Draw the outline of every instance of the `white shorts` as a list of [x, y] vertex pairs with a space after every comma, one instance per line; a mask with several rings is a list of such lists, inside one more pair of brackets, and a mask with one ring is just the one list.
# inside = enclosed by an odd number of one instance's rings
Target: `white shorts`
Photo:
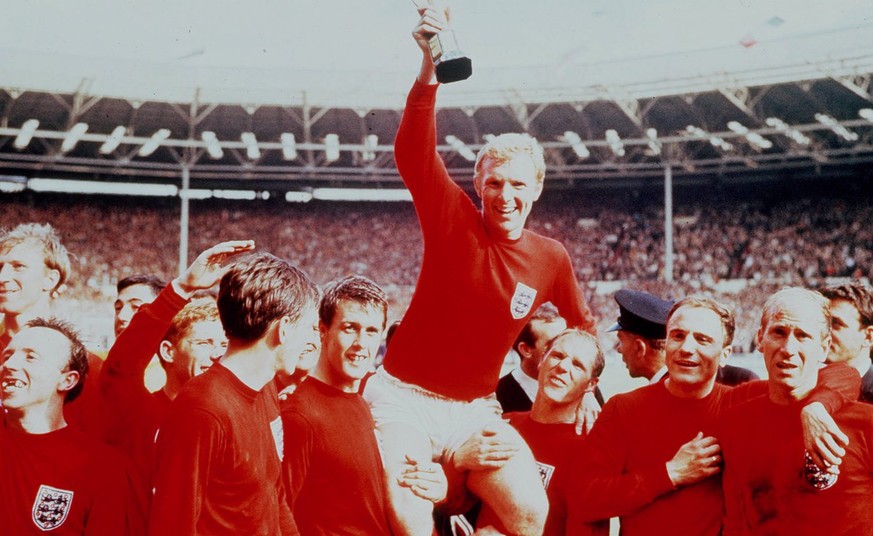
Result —
[[412, 384], [404, 382], [390, 375], [383, 368], [379, 368], [374, 376], [369, 378], [363, 392], [364, 399], [368, 402], [377, 427], [387, 424], [400, 423], [413, 427], [430, 439], [434, 462], [450, 460], [455, 451], [472, 436], [490, 424], [502, 422], [502, 409], [494, 394], [468, 402], [452, 399]]

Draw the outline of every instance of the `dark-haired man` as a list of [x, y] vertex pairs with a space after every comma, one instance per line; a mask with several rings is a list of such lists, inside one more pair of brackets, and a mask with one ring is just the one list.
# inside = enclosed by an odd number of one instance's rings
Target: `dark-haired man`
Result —
[[531, 410], [538, 388], [537, 379], [540, 365], [548, 344], [555, 336], [567, 328], [567, 324], [552, 304], [546, 303], [539, 307], [524, 326], [513, 344], [513, 348], [520, 358], [519, 366], [498, 381], [495, 393], [504, 413], [527, 411]]
[[125, 463], [120, 454], [78, 430], [66, 425], [63, 409], [65, 403], [73, 401], [81, 393], [88, 370], [87, 352], [75, 333], [67, 324], [54, 320], [33, 319], [21, 326], [0, 354], [0, 400], [5, 411], [0, 429], [0, 519], [0, 533], [19, 536], [45, 534], [110, 536], [125, 533], [129, 492], [125, 471]]
[[830, 311], [832, 318], [831, 334], [832, 340], [826, 362], [833, 363], [843, 362], [856, 369], [862, 377], [860, 400], [869, 403], [873, 403], [873, 364], [871, 364], [871, 347], [873, 347], [873, 290], [858, 281], [837, 286], [825, 288], [821, 292], [830, 302]]
[[152, 302], [159, 294], [166, 284], [156, 276], [151, 274], [137, 274], [119, 280], [117, 284], [117, 296], [114, 302], [114, 331], [116, 338], [127, 327], [136, 312], [144, 305]]
[[174, 401], [158, 433], [154, 497], [149, 530], [153, 536], [172, 534], [293, 534], [297, 532], [286, 501], [281, 469], [283, 433], [276, 390], [273, 380], [277, 368], [288, 359], [296, 359], [314, 334], [318, 289], [305, 273], [273, 255], [262, 253], [245, 258], [231, 266], [221, 277], [218, 298], [219, 315], [228, 340], [227, 351], [221, 362], [185, 384]]
[[[210, 297], [190, 300], [191, 293], [212, 287], [221, 276], [228, 259], [255, 248], [252, 241], [234, 241], [221, 243], [201, 253], [184, 274], [165, 287], [152, 302], [141, 304], [131, 320], [110, 349], [100, 382], [104, 411], [103, 435], [107, 443], [125, 452], [133, 463], [137, 510], [143, 530], [147, 523], [152, 496], [154, 463], [155, 437], [170, 408], [171, 403], [187, 381], [209, 369], [224, 353], [227, 342], [214, 299]], [[152, 394], [145, 385], [143, 375], [154, 353], [158, 355], [160, 364], [166, 375], [166, 381], [161, 389]]]
[[287, 483], [288, 499], [301, 534], [346, 534], [391, 535], [383, 468], [375, 433], [375, 425], [367, 404], [359, 394], [360, 383], [373, 368], [387, 319], [387, 299], [381, 288], [365, 277], [351, 276], [331, 283], [325, 289], [319, 308], [319, 329], [321, 337], [321, 352], [317, 363], [310, 375], [282, 405], [282, 416], [285, 438], [284, 476]]

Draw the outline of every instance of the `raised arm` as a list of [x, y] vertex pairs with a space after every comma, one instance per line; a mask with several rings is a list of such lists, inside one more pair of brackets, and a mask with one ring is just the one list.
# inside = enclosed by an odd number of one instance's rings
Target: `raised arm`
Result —
[[101, 374], [101, 390], [110, 407], [130, 399], [132, 393], [148, 394], [143, 382], [144, 372], [174, 317], [188, 302], [192, 293], [198, 290], [211, 288], [223, 274], [227, 260], [254, 247], [253, 241], [231, 241], [221, 243], [202, 252], [182, 276], [173, 280], [152, 303], [144, 305], [133, 317], [129, 326], [122, 333], [111, 348]]
[[466, 196], [452, 181], [437, 151], [437, 133], [435, 117], [436, 92], [439, 85], [435, 83], [433, 64], [427, 46], [427, 38], [445, 26], [445, 20], [440, 18], [438, 11], [422, 0], [418, 0], [420, 18], [412, 34], [423, 54], [421, 70], [408, 96], [395, 141], [395, 160], [398, 171], [411, 194], [424, 229], [430, 229], [429, 223], [438, 221], [444, 215], [446, 205], [454, 205], [455, 197]]

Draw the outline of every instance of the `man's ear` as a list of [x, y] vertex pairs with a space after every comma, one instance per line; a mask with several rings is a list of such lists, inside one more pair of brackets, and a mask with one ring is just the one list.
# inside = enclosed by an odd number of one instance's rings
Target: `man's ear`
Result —
[[727, 347], [723, 349], [721, 353], [719, 366], [721, 367], [725, 365], [726, 365], [729, 356], [731, 355], [732, 351], [732, 347]]
[[327, 324], [326, 324], [321, 320], [319, 320], [318, 325], [321, 343], [323, 345], [326, 338], [329, 327]]
[[61, 378], [58, 383], [58, 387], [57, 388], [58, 392], [64, 393], [68, 392], [72, 389], [79, 383], [80, 377], [79, 372], [75, 371], [68, 371], [61, 373], [63, 374]]
[[60, 274], [59, 270], [46, 268], [46, 274], [44, 278], [42, 290], [47, 293], [53, 292], [56, 288], [60, 280]]
[[529, 359], [533, 356], [534, 348], [526, 343], [522, 341], [516, 347], [516, 351], [519, 355], [521, 359]]
[[159, 346], [158, 351], [158, 355], [160, 360], [166, 363], [174, 363], [175, 346], [168, 340], [162, 340]]
[[873, 346], [873, 325], [864, 327], [864, 340], [862, 344], [863, 347], [869, 347]]
[[832, 336], [828, 335], [822, 339], [822, 344], [823, 352], [821, 353], [822, 357], [818, 362], [822, 363], [826, 362], [831, 350]]
[[763, 335], [763, 326], [761, 326], [756, 333], [755, 342], [756, 347], [755, 345], [757, 351], [763, 353], [762, 345]]
[[647, 344], [642, 338], [634, 336], [633, 346], [638, 356], [645, 356], [647, 349]]
[[288, 339], [290, 335], [290, 325], [291, 321], [288, 316], [282, 316], [276, 324], [276, 335], [278, 344], [284, 344]]

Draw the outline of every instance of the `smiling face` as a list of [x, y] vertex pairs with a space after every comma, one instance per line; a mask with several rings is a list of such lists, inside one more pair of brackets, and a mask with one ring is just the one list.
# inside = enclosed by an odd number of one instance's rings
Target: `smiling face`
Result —
[[687, 305], [676, 309], [667, 321], [666, 362], [669, 375], [667, 382], [668, 387], [675, 395], [691, 398], [703, 398], [711, 392], [720, 365], [724, 363], [730, 353], [730, 347], [726, 347], [726, 334], [720, 317], [716, 312], [706, 307]]
[[560, 336], [556, 339], [543, 359], [538, 378], [539, 391], [537, 397], [544, 397], [553, 404], [577, 404], [586, 391], [593, 390], [598, 381], [596, 368], [597, 356], [599, 352], [596, 342], [593, 338], [570, 332]]
[[499, 164], [486, 155], [481, 164], [475, 180], [476, 189], [481, 199], [483, 217], [487, 231], [495, 238], [514, 240], [520, 238], [527, 218], [535, 201], [541, 196], [543, 184], [537, 178], [537, 171], [532, 159], [522, 152]]
[[168, 363], [168, 374], [173, 374], [180, 378], [183, 382], [206, 371], [224, 355], [227, 347], [227, 338], [219, 320], [203, 320], [191, 324], [187, 332], [172, 348], [172, 362]]
[[321, 380], [330, 385], [346, 392], [357, 392], [359, 383], [374, 367], [374, 361], [382, 339], [382, 334], [386, 321], [385, 312], [379, 307], [345, 299], [339, 299], [330, 325], [319, 323], [321, 335], [321, 354], [314, 374]]
[[41, 301], [49, 299], [51, 293], [57, 285], [60, 277], [59, 271], [47, 268], [43, 250], [39, 245], [31, 241], [24, 241], [0, 251], [0, 313], [17, 315], [26, 312]]
[[58, 331], [42, 327], [26, 327], [15, 335], [0, 356], [0, 399], [7, 410], [23, 410], [52, 403], [62, 405], [65, 394], [76, 385], [79, 379], [78, 373], [67, 370], [71, 352], [71, 342]]
[[793, 295], [787, 295], [766, 307], [757, 336], [758, 349], [763, 353], [772, 393], [785, 399], [801, 399], [816, 386], [820, 364], [825, 361], [831, 344], [827, 322], [820, 305], [798, 293]]

